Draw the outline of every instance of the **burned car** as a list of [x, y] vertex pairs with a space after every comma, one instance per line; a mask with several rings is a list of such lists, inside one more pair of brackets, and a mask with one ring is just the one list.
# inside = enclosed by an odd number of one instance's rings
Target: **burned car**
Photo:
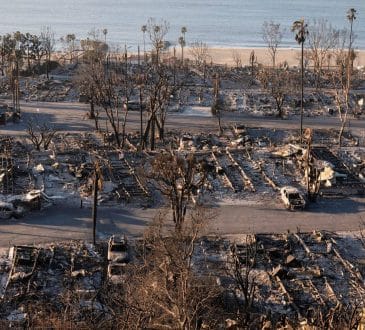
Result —
[[284, 203], [285, 207], [289, 210], [302, 210], [305, 208], [306, 202], [304, 198], [298, 189], [294, 187], [286, 186], [280, 189], [281, 198]]
[[109, 262], [118, 263], [128, 263], [130, 258], [129, 257], [129, 252], [127, 240], [125, 236], [117, 236], [113, 235], [109, 240], [108, 247], [108, 253], [107, 257]]
[[124, 283], [127, 277], [125, 269], [126, 265], [126, 263], [109, 263], [107, 271], [108, 277], [111, 283], [115, 285]]

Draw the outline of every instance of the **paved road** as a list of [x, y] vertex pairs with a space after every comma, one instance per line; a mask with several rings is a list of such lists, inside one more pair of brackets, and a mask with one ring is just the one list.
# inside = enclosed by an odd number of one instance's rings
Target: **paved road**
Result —
[[[305, 231], [319, 230], [342, 231], [356, 231], [365, 227], [365, 198], [356, 198], [352, 199], [323, 200], [311, 205], [309, 209], [303, 212], [289, 212], [280, 205], [257, 205], [253, 206], [241, 205], [224, 205], [216, 207], [217, 217], [209, 224], [208, 233], [222, 235], [226, 234], [275, 232], [279, 233], [298, 230]], [[91, 211], [90, 207], [80, 209], [78, 205], [72, 205], [66, 208], [61, 205], [54, 205], [48, 209], [33, 213], [20, 220], [2, 220], [0, 224], [0, 247], [6, 247], [12, 244], [28, 244], [73, 239], [79, 239], [92, 240], [92, 230]], [[125, 233], [131, 237], [141, 237], [144, 231], [158, 212], [158, 209], [147, 209], [127, 207], [100, 207], [97, 226], [98, 238], [103, 239], [114, 233]]]
[[[57, 130], [61, 131], [80, 132], [88, 132], [93, 130], [94, 125], [93, 121], [86, 119], [86, 114], [88, 110], [88, 106], [81, 103], [70, 103], [64, 102], [60, 103], [42, 102], [31, 102], [27, 103], [21, 103], [22, 115], [22, 120], [20, 124], [12, 124], [0, 127], [0, 135], [26, 135], [25, 131], [29, 118], [37, 118], [55, 126]], [[299, 117], [293, 115], [289, 119], [283, 120], [273, 117], [259, 117], [241, 113], [232, 112], [225, 114], [222, 120], [224, 124], [235, 122], [239, 122], [246, 125], [254, 127], [262, 127], [280, 129], [299, 129]], [[182, 114], [168, 114], [166, 125], [168, 129], [172, 129], [176, 128], [190, 132], [197, 132], [217, 130], [217, 121], [211, 117], [189, 116]], [[323, 117], [304, 117], [303, 122], [304, 127], [308, 127], [320, 129], [339, 128], [340, 123], [338, 117]], [[348, 125], [353, 132], [359, 136], [363, 136], [365, 129], [365, 117], [351, 120]], [[127, 131], [133, 130], [138, 131], [140, 126], [138, 111], [130, 111], [127, 123]], [[105, 118], [101, 117], [100, 123], [102, 127], [105, 126]]]

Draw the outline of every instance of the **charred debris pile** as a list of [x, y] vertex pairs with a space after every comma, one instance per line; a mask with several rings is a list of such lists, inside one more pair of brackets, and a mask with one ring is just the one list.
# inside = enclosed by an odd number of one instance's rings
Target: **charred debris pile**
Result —
[[[237, 235], [223, 238], [213, 237], [203, 237], [197, 240], [192, 258], [192, 270], [197, 278], [204, 279], [205, 283], [210, 283], [218, 298], [214, 300], [219, 314], [215, 322], [220, 322], [220, 329], [241, 324], [243, 315], [249, 316], [245, 321], [248, 328], [275, 328], [285, 327], [313, 329], [329, 322], [336, 324], [343, 322], [358, 324], [365, 299], [365, 241], [362, 235], [316, 231], [311, 233]], [[127, 290], [136, 280], [136, 267], [144, 267], [143, 251], [148, 254], [148, 245], [140, 241], [128, 242], [128, 257], [123, 256], [126, 263], [117, 274], [109, 266], [107, 247], [104, 242], [97, 247], [81, 241], [74, 241], [37, 246], [12, 246], [8, 253], [1, 256], [0, 273], [1, 284], [0, 301], [0, 317], [3, 325], [12, 326], [29, 325], [48, 314], [54, 317], [67, 317], [72, 324], [108, 324], [115, 316], [116, 303], [120, 304]]]
[[[345, 146], [340, 149], [323, 146], [325, 139], [329, 145], [336, 135], [329, 131], [318, 131], [313, 135], [310, 145], [304, 144], [300, 146], [296, 131], [271, 130], [259, 128], [250, 128], [240, 125], [225, 127], [223, 134], [195, 134], [171, 131], [167, 134], [165, 143], [156, 151], [138, 151], [134, 145], [138, 145], [138, 136], [129, 135], [130, 148], [126, 150], [114, 149], [100, 134], [59, 134], [54, 137], [48, 151], [37, 151], [23, 141], [5, 137], [1, 138], [0, 173], [1, 214], [3, 218], [18, 217], [30, 210], [50, 205], [61, 199], [74, 203], [91, 203], [93, 180], [97, 171], [100, 178], [99, 203], [131, 202], [146, 205], [158, 204], [161, 200], [155, 188], [156, 184], [151, 173], [151, 162], [160, 152], [178, 153], [182, 155], [194, 155], [200, 170], [204, 172], [207, 179], [203, 189], [196, 193], [209, 197], [210, 201], [231, 199], [238, 200], [272, 201], [279, 202], [281, 187], [292, 186], [306, 195], [309, 189], [312, 194], [326, 196], [350, 196], [364, 194], [364, 148], [353, 145], [353, 136], [348, 136], [345, 140]], [[167, 145], [171, 145], [168, 150], [162, 148]]]

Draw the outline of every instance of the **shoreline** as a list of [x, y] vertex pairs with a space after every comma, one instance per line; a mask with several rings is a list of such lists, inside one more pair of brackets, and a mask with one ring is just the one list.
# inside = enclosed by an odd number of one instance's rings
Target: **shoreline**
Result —
[[[226, 65], [230, 67], [238, 66], [234, 57], [239, 58], [241, 62], [241, 66], [245, 66], [250, 65], [250, 56], [252, 51], [255, 51], [256, 63], [271, 66], [272, 61], [267, 47], [211, 47], [207, 46], [207, 63], [212, 63], [219, 65]], [[300, 66], [301, 49], [298, 47], [283, 47], [277, 49], [276, 60], [277, 65], [286, 61], [290, 67]], [[357, 56], [354, 62], [354, 68], [365, 68], [365, 49], [355, 49]], [[174, 46], [163, 52], [165, 60], [174, 56], [174, 47], [176, 52], [176, 58], [181, 59], [181, 46]], [[190, 52], [191, 47], [186, 46], [184, 49], [184, 59], [188, 59], [194, 62], [194, 57]], [[67, 53], [63, 51], [55, 51], [53, 55], [58, 59]], [[138, 53], [134, 51], [130, 51], [127, 56], [134, 58], [137, 58]], [[116, 53], [112, 51], [109, 53], [113, 55], [122, 56], [123, 51]], [[322, 67], [327, 67], [328, 63], [326, 59]], [[335, 65], [331, 59], [330, 67], [331, 66]], [[147, 50], [146, 53], [150, 54], [151, 50]], [[311, 62], [307, 66], [312, 67]], [[140, 52], [141, 56], [143, 56], [143, 51]]]
[[[271, 65], [271, 59], [267, 47], [254, 47], [250, 48], [244, 47], [208, 47], [208, 62], [212, 61], [213, 63], [222, 65], [233, 66], [237, 66], [232, 55], [238, 56], [241, 60], [242, 65], [247, 65], [251, 62], [249, 61], [251, 52], [254, 51], [257, 58], [257, 62], [266, 65]], [[301, 51], [299, 47], [293, 47], [289, 48], [277, 48], [276, 63], [278, 64], [287, 61], [289, 66], [298, 66], [299, 64]], [[357, 56], [354, 62], [354, 67], [365, 67], [365, 50], [361, 49], [355, 49]], [[189, 58], [189, 60], [194, 60], [194, 58], [190, 52], [190, 47], [184, 47], [184, 58]], [[176, 47], [176, 55], [179, 59], [181, 55], [181, 47]], [[169, 49], [168, 54], [173, 55], [173, 49]], [[326, 60], [324, 66], [327, 66]]]

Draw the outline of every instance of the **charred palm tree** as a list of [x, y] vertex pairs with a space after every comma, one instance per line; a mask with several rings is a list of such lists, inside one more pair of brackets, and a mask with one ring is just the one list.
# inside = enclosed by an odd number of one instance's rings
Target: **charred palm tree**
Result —
[[304, 100], [304, 45], [306, 38], [308, 34], [307, 24], [304, 21], [304, 19], [300, 19], [302, 20], [295, 21], [292, 26], [292, 31], [295, 32], [295, 39], [301, 47], [301, 103], [300, 124], [300, 143], [302, 143], [303, 127], [303, 122]]
[[184, 50], [185, 44], [186, 46], [185, 40], [183, 36], [180, 36], [178, 40], [179, 45], [180, 43], [181, 49], [181, 61], [183, 65], [184, 62]]
[[186, 40], [185, 36], [187, 31], [187, 29], [184, 25], [181, 29], [182, 38], [181, 36], [179, 39], [179, 44], [181, 45], [182, 51], [182, 64], [183, 62], [183, 52], [184, 48], [186, 45]]
[[104, 40], [105, 44], [107, 43], [106, 40], [108, 32], [108, 31], [105, 27], [102, 31], [102, 32], [104, 36]]
[[143, 34], [143, 43], [144, 57], [145, 62], [146, 60], [146, 55], [145, 40], [145, 36], [147, 29], [147, 25], [142, 25], [141, 30]]

